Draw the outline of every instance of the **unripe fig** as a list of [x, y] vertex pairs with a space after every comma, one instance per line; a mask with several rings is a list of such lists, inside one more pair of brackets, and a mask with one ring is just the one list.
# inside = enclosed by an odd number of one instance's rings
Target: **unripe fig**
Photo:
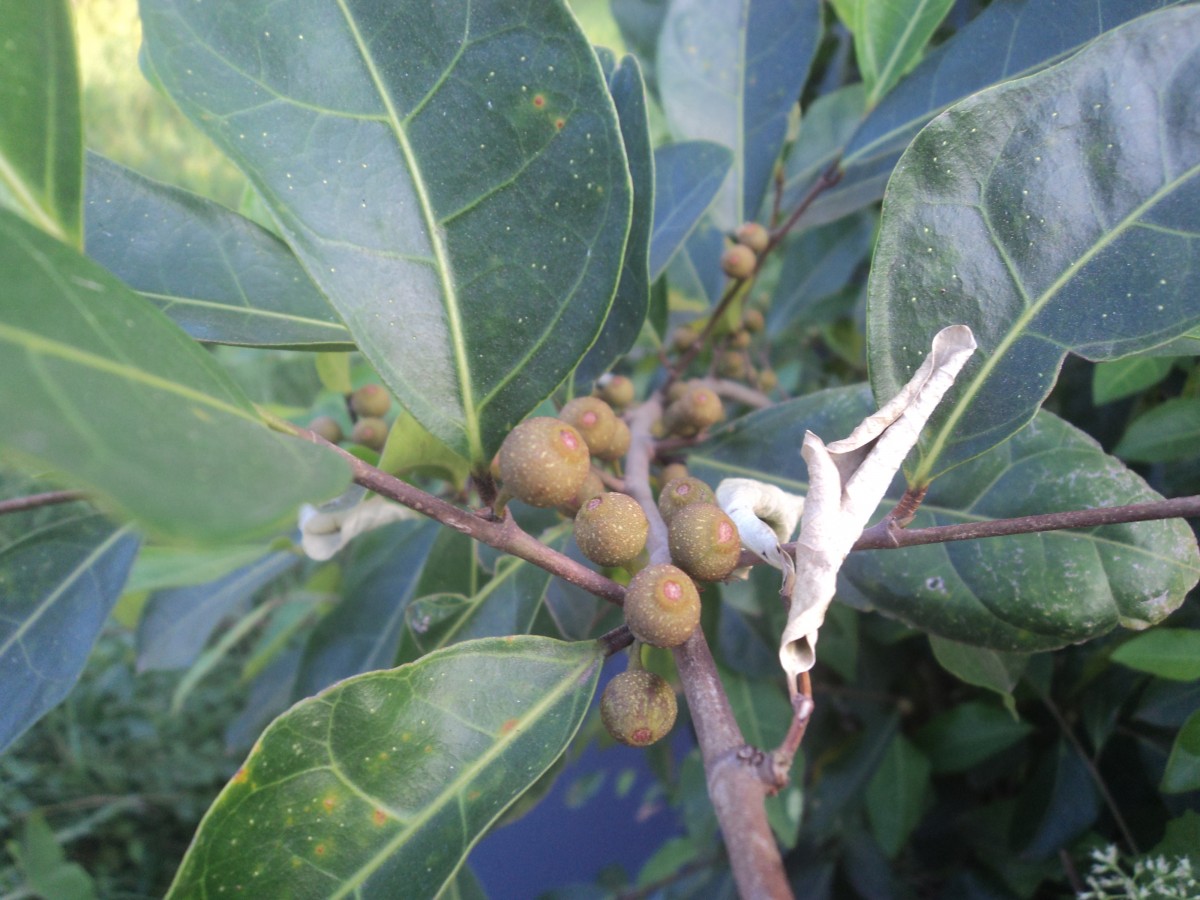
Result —
[[754, 333], [761, 332], [765, 326], [765, 319], [763, 313], [757, 309], [746, 309], [743, 314], [742, 326], [747, 332]]
[[584, 439], [576, 429], [559, 419], [550, 417], [535, 417], [518, 424], [504, 440], [499, 452], [499, 468], [504, 487], [511, 495], [534, 507], [555, 507], [570, 500], [582, 485], [590, 470], [590, 456]]
[[682, 396], [669, 405], [663, 417], [663, 424], [668, 432], [683, 437], [690, 437], [695, 435], [724, 418], [724, 410], [720, 399], [712, 389], [702, 384], [690, 383]]
[[615, 409], [620, 410], [632, 404], [636, 398], [635, 386], [631, 379], [623, 375], [610, 374], [601, 377], [596, 386], [596, 393], [598, 397], [608, 403]]
[[698, 323], [688, 323], [690, 324], [678, 326], [672, 333], [672, 343], [675, 350], [681, 353], [687, 350], [694, 342], [700, 333], [702, 326]]
[[730, 350], [722, 353], [717, 362], [717, 372], [723, 377], [733, 379], [743, 379], [747, 373], [747, 361], [744, 354], [736, 350]]
[[672, 403], [682, 398], [693, 384], [689, 381], [675, 381], [668, 388], [666, 394], [666, 402]]
[[742, 328], [731, 335], [729, 342], [729, 346], [734, 349], [740, 349], [744, 350], [750, 346], [752, 339], [750, 332]]
[[735, 235], [737, 242], [750, 248], [756, 255], [761, 253], [767, 248], [770, 238], [769, 231], [759, 223], [750, 221], [744, 223], [736, 229]]
[[352, 430], [351, 437], [352, 441], [377, 451], [382, 450], [388, 435], [388, 426], [383, 420], [377, 417], [363, 417], [356, 421]]
[[626, 622], [634, 636], [645, 643], [660, 647], [674, 647], [685, 642], [699, 624], [701, 611], [698, 591], [693, 581], [682, 569], [670, 564], [659, 564], [645, 567], [631, 579], [627, 589], [624, 607]]
[[602, 479], [597, 471], [593, 467], [588, 473], [583, 482], [573, 497], [564, 503], [557, 506], [557, 511], [564, 516], [574, 519], [582, 505], [591, 499], [604, 493], [606, 489]]
[[768, 368], [761, 371], [758, 377], [758, 384], [761, 391], [769, 393], [778, 386], [778, 376], [774, 370]]
[[350, 407], [358, 417], [383, 417], [391, 407], [392, 397], [382, 385], [373, 383], [362, 386], [350, 395]]
[[632, 436], [628, 426], [624, 421], [618, 418], [615, 422], [612, 438], [608, 446], [597, 450], [596, 455], [602, 460], [611, 462], [621, 459], [628, 453], [631, 443]]
[[716, 497], [711, 487], [700, 479], [688, 476], [670, 480], [661, 491], [658, 500], [658, 507], [663, 520], [669, 525], [676, 512], [686, 506], [695, 503], [716, 503]]
[[741, 551], [740, 537], [736, 525], [720, 507], [712, 503], [689, 504], [675, 513], [668, 526], [668, 539], [671, 556], [674, 563], [694, 578], [703, 581], [718, 581], [728, 577], [737, 565]]
[[583, 504], [575, 518], [575, 540], [583, 554], [592, 561], [603, 566], [620, 566], [634, 559], [645, 548], [649, 525], [646, 515], [637, 501], [624, 493], [606, 492], [590, 499]]
[[309, 430], [317, 434], [331, 443], [339, 443], [344, 436], [341, 426], [337, 420], [329, 416], [318, 416], [311, 421], [308, 426]]
[[673, 462], [664, 466], [660, 474], [660, 484], [664, 487], [674, 480], [688, 477], [688, 470], [686, 465], [681, 462]]
[[749, 247], [743, 244], [735, 244], [723, 252], [720, 263], [722, 270], [729, 278], [743, 279], [753, 275], [757, 267], [757, 254]]
[[610, 446], [617, 419], [611, 407], [598, 397], [588, 396], [574, 398], [559, 411], [558, 418], [574, 427], [583, 437], [592, 455], [598, 455]]
[[603, 724], [613, 738], [630, 746], [641, 747], [654, 743], [668, 734], [673, 726], [677, 713], [677, 703], [674, 692], [668, 683], [655, 673], [639, 669], [627, 671], [616, 676], [608, 683], [602, 695], [600, 709]]

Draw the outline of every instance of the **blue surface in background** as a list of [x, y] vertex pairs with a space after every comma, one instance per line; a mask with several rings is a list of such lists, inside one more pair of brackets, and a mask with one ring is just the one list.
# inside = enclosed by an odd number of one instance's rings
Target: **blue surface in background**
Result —
[[[468, 863], [492, 900], [530, 900], [545, 891], [573, 883], [593, 881], [600, 870], [617, 862], [631, 879], [667, 839], [685, 833], [676, 811], [661, 798], [644, 805], [649, 790], [658, 782], [647, 764], [646, 751], [619, 745], [601, 750], [593, 742], [577, 760], [569, 763], [545, 798], [521, 819], [489, 834], [471, 851]], [[680, 760], [694, 744], [690, 730], [681, 722], [671, 736], [675, 758]], [[603, 771], [603, 783], [580, 805], [571, 801], [580, 794], [580, 782]], [[593, 701], [593, 712], [606, 682], [624, 669], [621, 665], [609, 664]], [[620, 797], [617, 793], [618, 781], [625, 770], [632, 770], [636, 776], [631, 788]]]

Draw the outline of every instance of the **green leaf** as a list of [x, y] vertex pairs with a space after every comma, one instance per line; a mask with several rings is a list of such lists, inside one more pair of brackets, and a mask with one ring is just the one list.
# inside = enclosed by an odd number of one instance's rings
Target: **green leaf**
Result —
[[1163, 775], [1160, 789], [1167, 794], [1183, 793], [1200, 789], [1200, 710], [1197, 710], [1184, 724], [1176, 737]]
[[330, 392], [343, 395], [350, 394], [353, 390], [353, 384], [351, 379], [350, 358], [349, 353], [338, 353], [328, 352], [316, 354], [315, 363], [318, 376], [323, 387]]
[[934, 773], [941, 774], [963, 772], [1008, 748], [1031, 733], [1034, 728], [1027, 722], [1017, 720], [1007, 711], [990, 702], [970, 701], [959, 704], [935, 717], [918, 732], [915, 739], [917, 745], [928, 757]]
[[866, 104], [868, 109], [873, 108], [920, 59], [925, 46], [953, 4], [953, 0], [910, 0], [882, 3], [871, 0], [842, 0], [837, 6], [839, 14], [854, 36], [857, 64], [867, 91]]
[[288, 247], [271, 232], [219, 204], [177, 188], [158, 183], [97, 155], [87, 154], [86, 245], [87, 254], [156, 305], [196, 340], [228, 344], [312, 350], [353, 349], [351, 335]]
[[1100, 813], [1101, 803], [1095, 785], [1081, 756], [1064, 738], [1056, 743], [1053, 751], [1045, 753], [1018, 800], [1014, 821], [1014, 835], [1023, 849], [1021, 856], [1032, 860], [1048, 858], [1080, 836], [1090, 827]]
[[610, 0], [611, 13], [619, 28], [621, 36], [627, 48], [637, 56], [644, 66], [647, 86], [656, 91], [655, 62], [657, 45], [670, 0]]
[[216, 580], [263, 557], [270, 548], [262, 544], [206, 547], [142, 546], [125, 586], [125, 593], [157, 591], [165, 588], [200, 585]]
[[234, 541], [272, 532], [293, 519], [300, 502], [335, 496], [348, 481], [348, 467], [330, 451], [268, 431], [239, 390], [201, 347], [100, 267], [0, 209], [0, 270], [5, 273], [5, 302], [0, 312], [0, 421], [7, 423], [0, 435], [0, 447], [27, 466], [49, 466], [59, 472], [55, 479], [94, 491], [98, 502], [162, 537], [188, 541]]
[[875, 216], [859, 214], [789, 237], [780, 249], [783, 262], [777, 288], [767, 313], [767, 331], [772, 334], [785, 328], [807, 325], [818, 318], [817, 303], [845, 288], [856, 271], [868, 257], [875, 229]]
[[[25, 821], [20, 842], [10, 842], [7, 846], [24, 875], [31, 895], [58, 900], [91, 900], [97, 896], [94, 882], [79, 863], [69, 862], [53, 831], [40, 811], [34, 811]], [[7, 896], [25, 896], [19, 890]]]
[[81, 204], [83, 173], [80, 97], [71, 9], [67, 0], [45, 0], [33, 4], [24, 0], [0, 0], [0, 21], [4, 22], [5, 38], [0, 60], [0, 205], [13, 210], [50, 235], [79, 247], [82, 241]]
[[0, 546], [0, 672], [4, 672], [4, 701], [0, 706], [0, 752], [69, 693], [82, 671], [90, 651], [122, 590], [137, 551], [139, 540], [128, 527], [118, 528], [93, 513], [67, 518]]
[[657, 48], [658, 85], [668, 125], [675, 138], [709, 140], [733, 151], [733, 169], [712, 209], [716, 228], [727, 232], [758, 215], [786, 134], [788, 115], [799, 98], [821, 35], [820, 4], [814, 0], [675, 0], [668, 8]]
[[1200, 8], [1184, 7], [1151, 14], [1103, 36], [1068, 61], [1042, 73], [977, 94], [931, 122], [906, 152], [890, 182], [869, 284], [868, 335], [872, 384], [878, 398], [892, 397], [924, 357], [932, 334], [950, 322], [970, 324], [979, 348], [928, 426], [908, 479], [916, 486], [1005, 440], [1028, 423], [1051, 388], [1068, 350], [1093, 360], [1118, 358], [1163, 343], [1200, 323], [1200, 302], [1186, 274], [1196, 263], [1197, 229], [1194, 212], [1200, 202], [1200, 142], [1192, 140], [1200, 96], [1193, 88], [1200, 76]]
[[733, 155], [729, 148], [707, 141], [685, 141], [657, 148], [654, 153], [655, 186], [652, 236], [650, 248], [650, 280], [656, 282], [672, 258], [696, 227], [724, 181], [731, 167]]
[[160, 591], [150, 598], [143, 611], [137, 630], [137, 663], [139, 671], [182, 669], [192, 665], [220, 623], [261, 590], [301, 561], [293, 552], [272, 552], [249, 564], [209, 583]]
[[352, 546], [353, 556], [347, 561], [340, 602], [321, 621], [307, 641], [295, 687], [295, 698], [310, 696], [338, 680], [367, 671], [389, 668], [395, 665], [397, 651], [404, 629], [406, 609], [417, 593], [424, 568], [443, 529], [438, 522], [423, 519], [398, 522], [360, 537]]
[[[822, 194], [803, 217], [807, 226], [827, 222], [878, 201], [900, 155], [926, 123], [956, 102], [991, 85], [1029, 75], [1070, 55], [1109, 29], [1142, 14], [1174, 4], [1173, 0], [1139, 0], [1099, 6], [1091, 0], [1003, 0], [989, 4], [970, 24], [932, 52], [877, 105], [848, 140], [831, 148], [810, 166], [818, 172], [838, 160], [843, 173], [838, 185]], [[811, 186], [810, 167], [794, 171], [790, 166], [783, 207], [792, 207]]]
[[1011, 697], [1012, 692], [1025, 670], [1029, 657], [1023, 654], [993, 650], [956, 642], [930, 634], [929, 640], [934, 656], [942, 667], [965, 683], [988, 689], [1006, 697]]
[[459, 488], [465, 488], [470, 472], [469, 463], [430, 433], [407, 411], [402, 410], [393, 421], [388, 434], [387, 441], [377, 466], [386, 472], [404, 477], [416, 474], [423, 474], [444, 479]]
[[921, 820], [930, 790], [931, 763], [920, 750], [900, 734], [893, 738], [866, 789], [867, 813], [872, 832], [880, 846], [889, 858], [895, 858], [913, 830]]
[[1173, 681], [1191, 681], [1200, 680], [1200, 631], [1181, 628], [1157, 628], [1131, 638], [1113, 651], [1111, 659], [1127, 667]]
[[[862, 120], [866, 101], [866, 88], [860, 81], [820, 96], [804, 109], [797, 138], [789, 151], [785, 165], [785, 198], [782, 208], [789, 209], [799, 203], [823, 172], [837, 165], [843, 149]], [[883, 189], [883, 185], [867, 185], [867, 197], [849, 202], [841, 199], [835, 213], [818, 218], [812, 213], [829, 194], [828, 188], [818, 196], [799, 222], [801, 228], [827, 223], [877, 200]]]
[[264, 0], [219, 5], [177, 0], [146, 0], [141, 6], [148, 62], [175, 100], [247, 174], [272, 211], [282, 233], [388, 386], [426, 428], [479, 469], [485, 467], [507, 431], [554, 389], [580, 360], [600, 330], [616, 288], [631, 214], [631, 187], [616, 116], [595, 56], [563, 2], [546, 2], [535, 16], [518, 7], [422, 6], [309, 0], [282, 5]]
[[1200, 399], [1179, 397], [1168, 400], [1136, 418], [1130, 425], [1113, 451], [1115, 455], [1136, 462], [1166, 462], [1190, 458], [1196, 455], [1200, 430]]
[[361, 897], [433, 897], [454, 874], [467, 853], [492, 822], [555, 761], [582, 723], [599, 678], [603, 654], [595, 643], [568, 644], [540, 637], [514, 637], [462, 643], [395, 670], [359, 675], [293, 707], [269, 726], [244, 764], [207, 813], [173, 883], [169, 897], [217, 896], [238, 887], [254, 896]]
[[575, 382], [587, 389], [593, 381], [609, 369], [636, 341], [648, 313], [650, 292], [649, 253], [655, 193], [655, 174], [647, 114], [645, 88], [637, 61], [633, 56], [625, 56], [608, 77], [609, 87], [618, 117], [633, 188], [633, 203], [630, 230], [616, 293], [607, 318], [595, 342], [576, 370]]
[[1092, 401], [1094, 405], [1105, 404], [1140, 392], [1161, 382], [1169, 373], [1177, 360], [1172, 357], [1138, 355], [1123, 359], [1098, 363], [1094, 368], [1092, 386]]
[[[1180, 520], [1160, 521], [925, 545], [896, 550], [851, 553], [840, 576], [884, 613], [927, 631], [955, 641], [998, 650], [1026, 652], [1054, 648], [1100, 635], [1120, 624], [1139, 629], [1159, 621], [1180, 605], [1200, 574], [1200, 556], [1191, 529]], [[992, 520], [1040, 513], [1150, 501], [1160, 496], [1083, 433], [1043, 410], [1030, 425], [1006, 442], [934, 482], [912, 524], [913, 528]], [[711, 484], [730, 476], [758, 478], [799, 494], [807, 490], [807, 471], [797, 450], [807, 429], [829, 441], [843, 437], [876, 408], [860, 386], [824, 391], [748, 415], [717, 430], [689, 456], [688, 467]], [[904, 490], [903, 478], [895, 479], [879, 511], [880, 515], [898, 501]]]

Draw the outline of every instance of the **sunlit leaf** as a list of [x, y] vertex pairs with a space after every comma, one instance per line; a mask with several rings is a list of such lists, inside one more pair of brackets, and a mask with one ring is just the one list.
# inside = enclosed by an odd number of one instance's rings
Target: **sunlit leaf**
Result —
[[4, 686], [4, 702], [0, 704], [0, 752], [70, 692], [83, 669], [90, 651], [122, 590], [137, 551], [138, 540], [129, 527], [118, 528], [96, 514], [85, 514], [63, 519], [0, 547], [0, 679]]
[[15, 211], [44, 231], [78, 247], [82, 239], [81, 208], [83, 157], [79, 86], [70, 3], [65, 0], [44, 0], [34, 3], [23, 0], [0, 0], [0, 21], [4, 21], [4, 42], [0, 54], [0, 205]]
[[580, 726], [598, 681], [603, 653], [595, 643], [567, 644], [541, 637], [516, 637], [462, 643], [397, 669], [356, 676], [294, 706], [268, 727], [247, 760], [205, 816], [168, 896], [178, 898], [242, 891], [262, 897], [433, 897], [454, 874], [469, 850], [499, 814], [553, 763]]
[[236, 4], [195, 3], [190, 0], [144, 0], [141, 8], [149, 65], [178, 103], [248, 175], [276, 218], [282, 233], [389, 387], [427, 429], [478, 468], [485, 467], [507, 431], [556, 387], [590, 347], [606, 316], [616, 287], [630, 221], [631, 187], [616, 116], [594, 53], [564, 3], [547, 1], [534, 16], [519, 7], [348, 2], [247, 0]]
[[1196, 455], [1200, 433], [1200, 400], [1193, 397], [1179, 397], [1163, 402], [1133, 420], [1113, 451], [1115, 455], [1135, 462], [1164, 462], [1189, 458]]
[[904, 0], [884, 3], [873, 0], [841, 0], [837, 5], [839, 14], [854, 35], [857, 65], [867, 90], [867, 109], [873, 108], [920, 58], [925, 45], [953, 4], [953, 0]]
[[786, 134], [787, 118], [807, 78], [820, 32], [820, 4], [812, 0], [673, 0], [668, 9], [657, 46], [658, 86], [670, 130], [676, 138], [709, 140], [729, 148], [734, 156], [732, 171], [713, 208], [714, 223], [721, 231], [730, 231], [759, 212]]
[[1177, 360], [1171, 357], [1139, 355], [1131, 357], [1097, 364], [1093, 372], [1092, 397], [1094, 405], [1108, 403], [1132, 395], [1161, 382], [1169, 373]]
[[1200, 320], [1197, 286], [1186, 275], [1196, 267], [1200, 236], [1195, 214], [1200, 198], [1200, 93], [1193, 88], [1200, 79], [1200, 9], [1190, 6], [1154, 13], [1106, 34], [1071, 59], [1045, 72], [974, 95], [931, 123], [906, 152], [890, 182], [869, 286], [868, 335], [872, 384], [878, 398], [891, 397], [919, 363], [930, 335], [951, 322], [971, 325], [979, 348], [929, 425], [908, 475], [917, 486], [1008, 438], [1028, 422], [1052, 387], [1067, 351], [1095, 360], [1126, 356], [1190, 331]]
[[85, 219], [87, 254], [159, 307], [193, 338], [206, 342], [299, 349], [352, 349], [353, 341], [343, 324], [288, 247], [269, 231], [213, 201], [146, 178], [93, 153], [88, 155]]
[[[1005, 651], [1048, 649], [1098, 636], [1121, 624], [1138, 629], [1159, 621], [1180, 605], [1200, 574], [1200, 556], [1191, 529], [1179, 519], [914, 546], [899, 550], [851, 552], [841, 577], [882, 612], [953, 641]], [[1103, 452], [1092, 439], [1044, 410], [1012, 439], [933, 482], [910, 528], [955, 524], [1082, 508], [1112, 506], [1160, 499], [1139, 477]], [[758, 478], [802, 495], [807, 489], [807, 470], [797, 450], [807, 428], [828, 441], [846, 436], [875, 407], [861, 386], [821, 392], [743, 417], [717, 430], [688, 457], [689, 469], [712, 484], [731, 476]], [[903, 479], [896, 479], [876, 515], [882, 515], [902, 496]]]
[[292, 519], [300, 502], [333, 497], [349, 479], [348, 467], [330, 451], [268, 431], [242, 393], [206, 352], [160, 313], [93, 262], [0, 209], [0, 267], [5, 279], [5, 301], [0, 307], [0, 413], [0, 447], [24, 464], [54, 467], [57, 479], [92, 490], [103, 506], [134, 519], [151, 532], [177, 540], [232, 541], [274, 531]]

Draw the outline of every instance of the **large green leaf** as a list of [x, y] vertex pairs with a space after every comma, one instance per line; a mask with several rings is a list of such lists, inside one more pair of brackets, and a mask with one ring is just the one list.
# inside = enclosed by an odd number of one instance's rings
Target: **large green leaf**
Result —
[[1112, 654], [1112, 660], [1136, 670], [1150, 673], [1161, 678], [1180, 681], [1200, 681], [1200, 631], [1182, 628], [1158, 628], [1137, 636], [1118, 647]]
[[594, 53], [562, 2], [542, 0], [533, 11], [523, 6], [304, 0], [283, 4], [261, 0], [218, 4], [176, 0], [141, 0], [148, 64], [174, 98], [247, 173], [278, 221], [281, 231], [389, 387], [434, 435], [479, 467], [485, 466], [507, 431], [560, 383], [592, 344], [608, 311], [618, 279], [630, 219], [631, 187], [616, 116]]
[[616, 293], [607, 318], [595, 342], [577, 368], [575, 376], [578, 385], [586, 389], [633, 345], [641, 331], [649, 306], [650, 287], [649, 260], [651, 232], [656, 192], [654, 166], [647, 115], [645, 85], [636, 59], [628, 54], [610, 71], [604, 66], [610, 92], [616, 109], [633, 187], [633, 203], [630, 230]]
[[892, 397], [924, 357], [931, 335], [950, 322], [970, 324], [980, 347], [928, 427], [908, 477], [916, 486], [1001, 442], [1028, 423], [1051, 388], [1068, 350], [1094, 360], [1116, 358], [1164, 343], [1200, 324], [1200, 300], [1191, 273], [1200, 261], [1200, 59], [1200, 8], [1182, 7], [1148, 15], [1107, 34], [1064, 63], [1042, 73], [977, 94], [931, 122], [903, 156], [889, 185], [869, 288], [868, 333], [871, 380], [877, 397]]
[[264, 228], [214, 202], [183, 190], [153, 181], [97, 155], [88, 154], [85, 220], [87, 254], [158, 306], [196, 340], [220, 343], [317, 350], [354, 348], [348, 331], [286, 245]]
[[880, 846], [890, 859], [896, 856], [921, 818], [930, 792], [931, 764], [926, 755], [902, 735], [897, 734], [893, 739], [868, 785], [866, 795], [866, 809], [871, 829]]
[[821, 224], [878, 201], [900, 154], [930, 119], [960, 100], [995, 83], [1027, 75], [1064, 58], [1104, 32], [1147, 12], [1171, 5], [1175, 0], [1127, 0], [1119, 4], [1098, 4], [1092, 0], [995, 0], [969, 25], [930, 54], [865, 117], [848, 142], [830, 148], [824, 158], [804, 166], [789, 165], [784, 207], [795, 204], [811, 186], [813, 174], [841, 157], [843, 176], [837, 186], [823, 194], [804, 215], [806, 224]]
[[67, 0], [0, 0], [0, 19], [4, 24], [4, 40], [0, 54], [0, 205], [15, 210], [44, 231], [78, 246], [82, 241], [81, 208], [83, 154], [79, 88], [70, 4]]
[[509, 637], [462, 643], [397, 669], [357, 676], [293, 707], [268, 727], [245, 763], [206, 814], [168, 897], [218, 896], [238, 890], [259, 897], [433, 897], [452, 876], [469, 850], [492, 822], [554, 762], [577, 731], [587, 711], [600, 674], [602, 653], [595, 643], [564, 643], [540, 637]]
[[1197, 439], [1200, 435], [1200, 399], [1193, 397], [1176, 397], [1158, 405], [1132, 421], [1113, 452], [1124, 459], [1141, 462], [1165, 462], [1191, 458], [1196, 455]]
[[884, 3], [873, 0], [842, 0], [834, 4], [854, 37], [857, 65], [867, 90], [867, 109], [873, 108], [920, 58], [925, 45], [953, 4], [953, 0], [904, 0]]
[[758, 214], [785, 137], [788, 115], [800, 97], [820, 36], [820, 2], [807, 0], [674, 0], [668, 9], [657, 47], [658, 84], [670, 131], [676, 138], [709, 140], [733, 151], [733, 169], [711, 213], [718, 228], [727, 232]]
[[118, 528], [94, 513], [66, 518], [0, 547], [0, 676], [4, 685], [4, 702], [0, 704], [0, 752], [65, 696], [77, 681], [93, 645], [123, 587], [140, 543], [129, 527]]
[[5, 279], [5, 301], [0, 307], [0, 429], [0, 446], [18, 462], [55, 469], [55, 479], [91, 490], [102, 505], [134, 519], [153, 533], [180, 540], [232, 541], [273, 531], [292, 519], [301, 501], [328, 499], [348, 482], [348, 467], [330, 451], [268, 431], [239, 390], [206, 352], [159, 312], [95, 264], [6, 211], [0, 209], [0, 267]]
[[[1200, 576], [1200, 555], [1190, 528], [1179, 519], [853, 553], [842, 570], [842, 577], [878, 609], [932, 633], [964, 643], [1011, 651], [1048, 649], [1097, 636], [1120, 624], [1139, 629], [1160, 620], [1179, 605]], [[1136, 475], [1102, 452], [1092, 439], [1044, 410], [1015, 437], [934, 482], [911, 527], [977, 522], [1040, 513], [1149, 501], [1160, 498]], [[688, 468], [712, 483], [731, 476], [758, 478], [798, 493], [807, 491], [807, 472], [798, 450], [806, 428], [829, 440], [843, 437], [875, 407], [862, 386], [821, 392], [748, 415], [723, 427], [691, 453]], [[905, 484], [897, 477], [879, 511], [880, 515], [899, 499]]]

